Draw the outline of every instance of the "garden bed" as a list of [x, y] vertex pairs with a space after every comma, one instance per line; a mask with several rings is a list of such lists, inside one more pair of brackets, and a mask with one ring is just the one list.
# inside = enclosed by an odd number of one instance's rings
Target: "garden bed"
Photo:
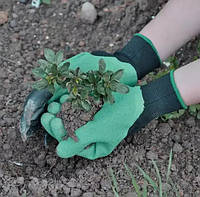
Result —
[[[162, 7], [164, 1], [148, 0], [133, 1], [95, 0], [91, 1], [97, 9], [98, 17], [94, 24], [83, 23], [80, 19], [80, 11], [83, 1], [63, 0], [53, 1], [50, 6], [42, 5], [38, 9], [32, 8], [30, 4], [26, 5], [18, 3], [14, 0], [0, 0], [0, 11], [8, 11], [8, 21], [0, 27], [0, 145], [0, 196], [23, 196], [26, 192], [26, 196], [81, 196], [85, 197], [100, 196], [113, 196], [112, 185], [108, 176], [108, 170], [111, 166], [119, 183], [119, 193], [122, 197], [133, 191], [130, 178], [126, 173], [123, 162], [128, 165], [139, 182], [144, 179], [135, 166], [136, 163], [154, 178], [155, 173], [150, 160], [155, 159], [164, 177], [167, 170], [170, 149], [173, 149], [172, 172], [171, 176], [183, 196], [200, 196], [200, 121], [186, 113], [179, 119], [164, 122], [160, 119], [152, 121], [146, 128], [134, 135], [130, 143], [124, 140], [108, 157], [90, 161], [80, 157], [65, 159], [58, 158], [55, 152], [56, 142], [53, 138], [47, 149], [44, 145], [44, 130], [40, 130], [24, 144], [19, 134], [19, 122], [25, 98], [31, 92], [31, 87], [28, 83], [34, 79], [31, 70], [35, 67], [37, 59], [42, 58], [44, 47], [50, 48], [56, 51], [61, 49], [65, 50], [65, 54], [75, 54], [85, 51], [102, 50], [113, 52], [125, 45], [132, 35], [140, 30]], [[196, 55], [196, 49], [199, 38], [195, 38], [176, 53], [181, 65], [191, 62]]]

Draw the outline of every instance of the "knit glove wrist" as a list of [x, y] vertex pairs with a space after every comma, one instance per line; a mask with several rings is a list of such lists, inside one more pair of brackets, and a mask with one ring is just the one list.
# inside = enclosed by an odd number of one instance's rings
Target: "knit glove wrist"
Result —
[[169, 113], [176, 111], [180, 109], [186, 109], [187, 107], [184, 102], [175, 83], [173, 71], [171, 71], [171, 72], [160, 78], [149, 83], [148, 84], [141, 87], [143, 97], [144, 101], [144, 110], [143, 112], [134, 124], [129, 130], [129, 134], [132, 135], [133, 133], [138, 131], [149, 123], [150, 121], [163, 115]]
[[136, 70], [138, 79], [142, 78], [147, 74], [157, 68], [161, 65], [161, 60], [157, 51], [153, 44], [148, 38], [141, 34], [135, 34], [132, 39], [128, 42], [124, 48], [114, 53], [114, 56], [118, 58], [121, 61], [127, 62], [131, 64], [135, 69]]

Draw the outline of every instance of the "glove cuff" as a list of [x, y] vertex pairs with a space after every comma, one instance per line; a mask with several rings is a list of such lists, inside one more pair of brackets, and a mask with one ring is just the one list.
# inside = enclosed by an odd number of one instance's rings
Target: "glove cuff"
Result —
[[131, 64], [135, 69], [137, 73], [138, 79], [140, 79], [150, 72], [157, 68], [161, 65], [161, 60], [156, 49], [153, 44], [148, 38], [141, 34], [135, 34], [133, 37], [122, 50], [120, 50], [114, 53], [114, 57], [115, 56], [121, 61], [127, 62]]
[[158, 79], [153, 81], [148, 84], [141, 87], [143, 97], [144, 101], [144, 110], [143, 112], [134, 124], [129, 130], [129, 135], [134, 133], [134, 132], [138, 131], [145, 126], [152, 120], [162, 115], [176, 111], [180, 109], [186, 109], [187, 107], [182, 99], [178, 89], [177, 88], [174, 79], [173, 71], [171, 71], [171, 72], [164, 76]]

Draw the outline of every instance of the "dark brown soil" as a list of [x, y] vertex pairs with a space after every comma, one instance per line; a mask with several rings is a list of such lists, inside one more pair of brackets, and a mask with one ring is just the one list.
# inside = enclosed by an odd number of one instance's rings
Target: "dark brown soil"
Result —
[[92, 106], [89, 112], [79, 109], [73, 109], [71, 103], [67, 102], [63, 104], [62, 105], [61, 111], [57, 114], [57, 117], [61, 118], [65, 127], [66, 131], [68, 132], [66, 136], [62, 139], [64, 140], [70, 137], [76, 142], [78, 142], [78, 139], [75, 133], [75, 130], [86, 124], [87, 122], [92, 120], [95, 114], [101, 109], [102, 103], [102, 102], [98, 104], [94, 105], [96, 104], [91, 100]]
[[[162, 0], [90, 0], [97, 9], [98, 17], [94, 24], [83, 23], [79, 18], [81, 6], [85, 0], [54, 0], [50, 6], [42, 5], [39, 9], [32, 8], [29, 4], [25, 5], [17, 2], [17, 0], [0, 0], [0, 11], [8, 11], [8, 22], [0, 26], [0, 197], [6, 197], [22, 196], [33, 197], [53, 196], [58, 197], [66, 196], [101, 197], [113, 196], [110, 179], [108, 177], [108, 168], [112, 167], [119, 184], [119, 194], [124, 197], [129, 193], [133, 191], [130, 178], [125, 171], [123, 162], [127, 163], [137, 180], [142, 182], [143, 178], [134, 165], [139, 164], [150, 176], [155, 177], [155, 173], [151, 164], [151, 158], [156, 160], [163, 178], [167, 169], [169, 152], [173, 148], [173, 160], [171, 177], [184, 197], [200, 197], [200, 121], [186, 113], [181, 119], [163, 122], [159, 119], [152, 122], [134, 136], [131, 143], [124, 141], [107, 157], [91, 161], [78, 157], [67, 159], [58, 158], [55, 152], [57, 141], [52, 139], [47, 149], [44, 145], [44, 130], [40, 130], [24, 144], [21, 139], [18, 127], [20, 116], [22, 112], [24, 100], [31, 90], [29, 83], [34, 79], [30, 70], [36, 66], [36, 60], [42, 56], [44, 46], [55, 50], [64, 49], [66, 54], [76, 54], [83, 51], [104, 50], [108, 52], [113, 52], [125, 45], [127, 41], [157, 14], [166, 1]], [[195, 37], [176, 53], [181, 65], [191, 62], [194, 58], [199, 37]]]

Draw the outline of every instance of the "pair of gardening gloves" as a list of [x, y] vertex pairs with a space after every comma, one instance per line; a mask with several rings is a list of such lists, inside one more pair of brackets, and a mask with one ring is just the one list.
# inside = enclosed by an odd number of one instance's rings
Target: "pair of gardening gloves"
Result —
[[[64, 128], [63, 121], [55, 115], [60, 112], [62, 104], [68, 99], [68, 90], [60, 88], [53, 96], [45, 90], [39, 91], [33, 91], [26, 101], [27, 104], [30, 100], [40, 96], [42, 103], [33, 114], [34, 114], [33, 122], [37, 122], [41, 115], [41, 124], [50, 135], [58, 141], [58, 145], [56, 149], [58, 156], [65, 158], [69, 158], [77, 155], [91, 160], [109, 155], [123, 139], [129, 135], [133, 135], [134, 133], [142, 128], [153, 119], [167, 113], [186, 107], [176, 87], [173, 76], [173, 71], [166, 75], [143, 86], [136, 86], [137, 82], [148, 73], [160, 66], [161, 62], [158, 54], [151, 41], [147, 38], [140, 34], [133, 35], [133, 37], [123, 49], [118, 51], [113, 54], [109, 54], [103, 51], [98, 51], [91, 53], [81, 53], [65, 61], [70, 62], [72, 70], [79, 66], [80, 66], [81, 71], [85, 72], [89, 70], [97, 70], [99, 60], [103, 58], [107, 66], [107, 70], [116, 71], [123, 68], [124, 72], [120, 82], [129, 86], [129, 93], [125, 94], [114, 93], [115, 103], [111, 105], [107, 103], [103, 104], [102, 108], [95, 114], [94, 119], [76, 130], [75, 133], [78, 138], [78, 142], [75, 142], [72, 138], [62, 139], [66, 136], [68, 131]], [[47, 111], [45, 114], [45, 105], [48, 104]], [[24, 112], [29, 110], [25, 104]], [[20, 123], [24, 123], [23, 119]], [[31, 127], [31, 121], [29, 120], [30, 125]]]

